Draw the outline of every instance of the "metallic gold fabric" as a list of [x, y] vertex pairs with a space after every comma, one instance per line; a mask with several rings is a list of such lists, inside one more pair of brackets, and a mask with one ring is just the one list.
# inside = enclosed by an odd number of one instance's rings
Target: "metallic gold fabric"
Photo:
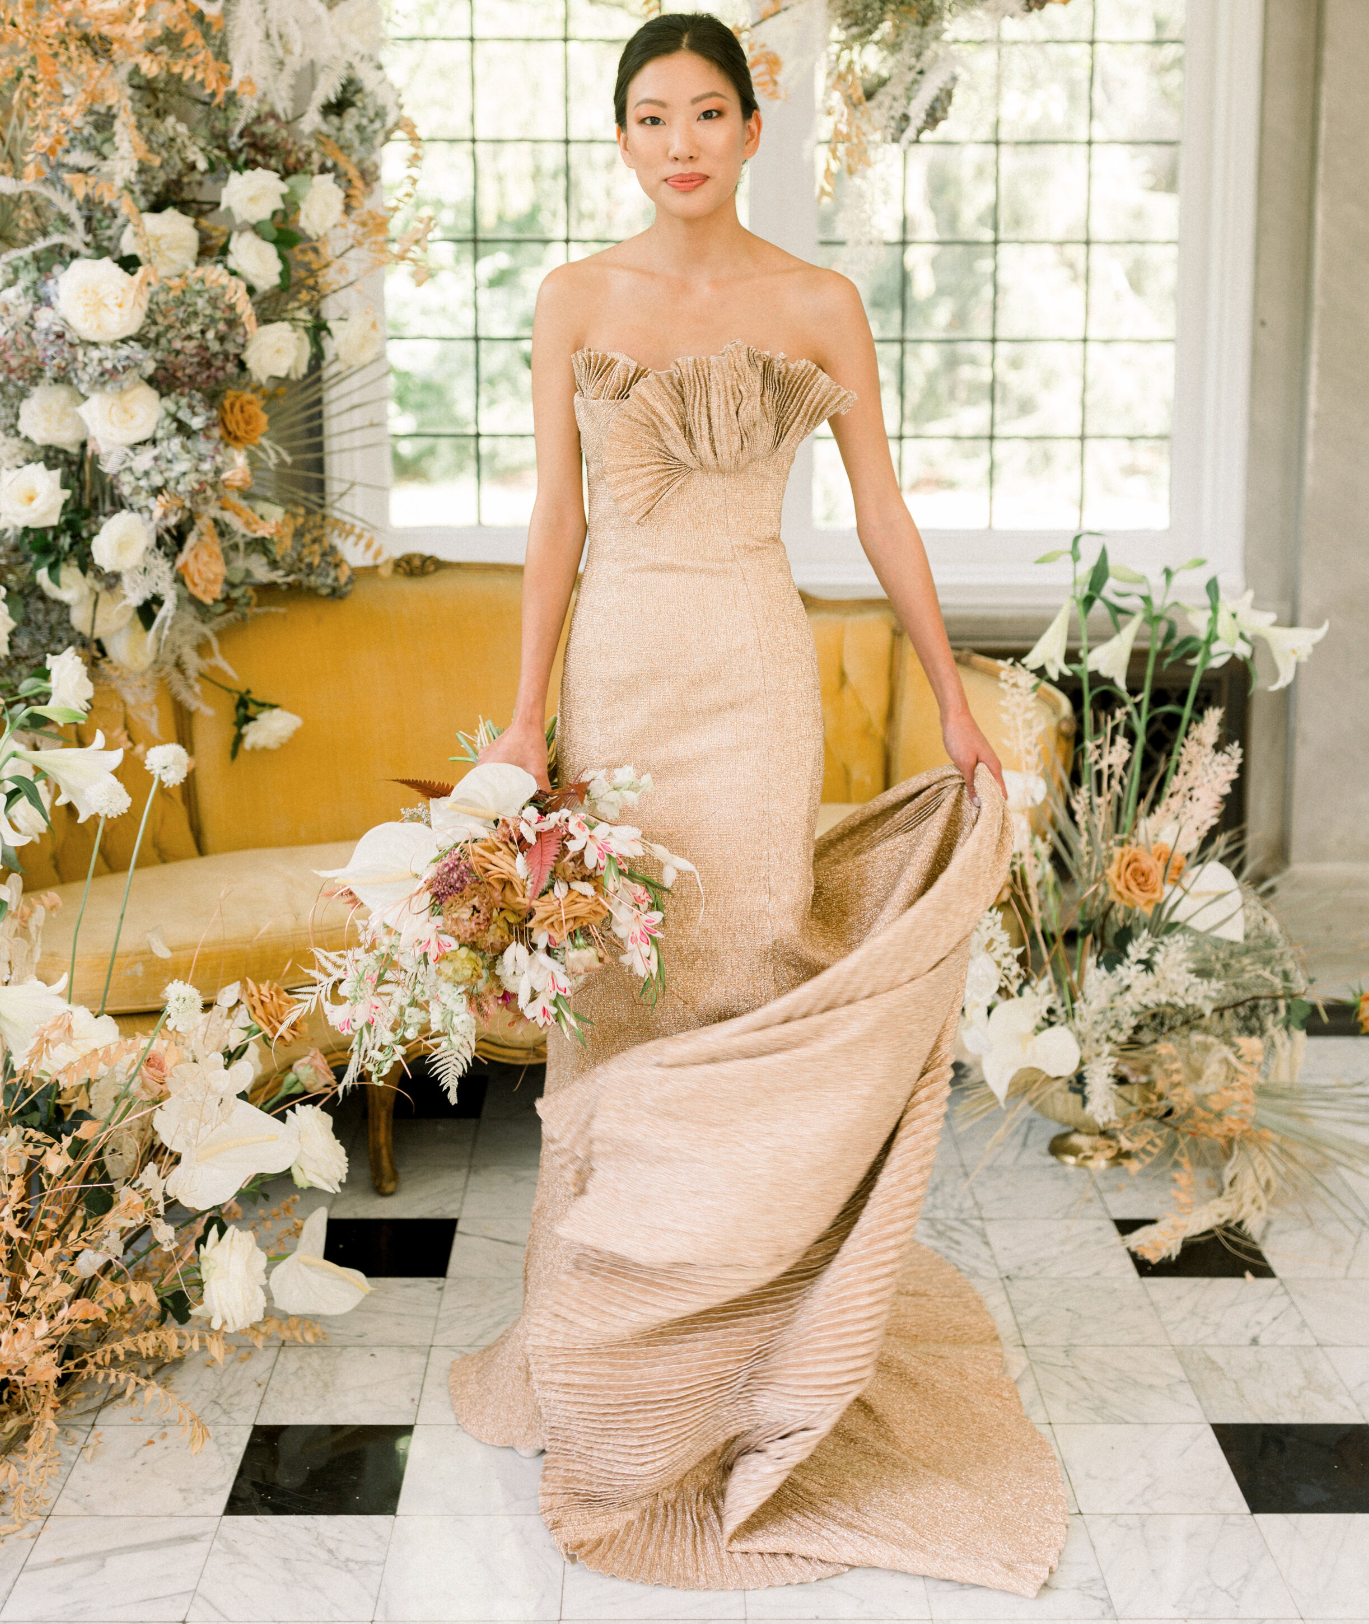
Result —
[[981, 770], [977, 818], [956, 772], [940, 768], [884, 792], [812, 845], [822, 768], [821, 716], [813, 641], [777, 533], [784, 482], [798, 440], [850, 398], [817, 368], [736, 346], [655, 374], [624, 357], [585, 352], [576, 357], [579, 419], [590, 484], [590, 552], [569, 638], [561, 696], [562, 746], [569, 771], [628, 763], [652, 771], [658, 788], [640, 809], [647, 834], [698, 863], [706, 897], [677, 882], [666, 934], [666, 992], [651, 1009], [614, 968], [587, 983], [580, 1004], [593, 1022], [584, 1049], [553, 1034], [543, 1115], [544, 1149], [528, 1251], [524, 1315], [494, 1346], [453, 1364], [450, 1390], [461, 1425], [492, 1444], [546, 1446], [542, 1514], [563, 1551], [610, 1575], [676, 1587], [744, 1588], [811, 1580], [856, 1565], [894, 1568], [1034, 1594], [1055, 1563], [1065, 1535], [1065, 1498], [1051, 1448], [1024, 1417], [990, 1317], [968, 1281], [911, 1238], [939, 1140], [970, 929], [1001, 888], [1011, 842], [1000, 795]]

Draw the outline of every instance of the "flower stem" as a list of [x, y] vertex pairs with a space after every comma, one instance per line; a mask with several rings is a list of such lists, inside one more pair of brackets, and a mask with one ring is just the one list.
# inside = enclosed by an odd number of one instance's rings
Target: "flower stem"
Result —
[[151, 808], [161, 781], [154, 775], [152, 787], [146, 802], [131, 859], [114, 940], [112, 947], [98, 1015], [103, 1017], [111, 982], [133, 877], [141, 845]]
[[91, 859], [73, 934], [67, 990], [68, 1002], [74, 1002], [74, 983], [78, 937], [92, 882], [106, 820], [104, 816], [100, 816], [98, 824]]

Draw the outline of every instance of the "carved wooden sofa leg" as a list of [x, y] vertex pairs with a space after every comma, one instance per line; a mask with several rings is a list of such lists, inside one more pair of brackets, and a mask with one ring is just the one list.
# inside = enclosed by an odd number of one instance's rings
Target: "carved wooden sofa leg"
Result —
[[397, 1063], [381, 1083], [367, 1083], [368, 1150], [371, 1180], [378, 1195], [387, 1196], [395, 1192], [399, 1181], [394, 1158], [393, 1135], [393, 1120], [396, 1096], [403, 1063]]

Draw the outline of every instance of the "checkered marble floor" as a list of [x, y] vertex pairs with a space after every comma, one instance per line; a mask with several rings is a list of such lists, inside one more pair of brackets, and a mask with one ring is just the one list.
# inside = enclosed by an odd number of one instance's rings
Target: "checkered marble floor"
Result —
[[[351, 1180], [335, 1198], [308, 1191], [299, 1210], [330, 1204], [329, 1256], [367, 1269], [375, 1289], [354, 1313], [326, 1323], [327, 1343], [243, 1352], [221, 1371], [197, 1357], [178, 1370], [173, 1385], [213, 1429], [208, 1446], [191, 1456], [170, 1420], [116, 1403], [71, 1431], [62, 1490], [35, 1536], [0, 1541], [0, 1624], [63, 1620], [394, 1621], [691, 1620], [1369, 1620], [1369, 1230], [1277, 1221], [1260, 1249], [1197, 1243], [1172, 1266], [1142, 1273], [1122, 1246], [1121, 1232], [1160, 1211], [1161, 1192], [1141, 1178], [1064, 1169], [1044, 1154], [1053, 1126], [1035, 1119], [976, 1177], [985, 1131], [946, 1133], [919, 1235], [972, 1277], [995, 1316], [1028, 1412], [1055, 1444], [1070, 1488], [1071, 1532], [1059, 1569], [1036, 1600], [871, 1569], [808, 1585], [739, 1593], [677, 1592], [614, 1581], [562, 1561], [536, 1514], [540, 1462], [480, 1445], [454, 1425], [444, 1381], [453, 1354], [486, 1344], [516, 1315], [538, 1149], [534, 1078], [496, 1070], [485, 1084], [474, 1078], [462, 1111], [396, 1121], [401, 1190], [385, 1201], [370, 1193], [359, 1100], [338, 1113], [353, 1159]], [[1328, 1036], [1311, 1042], [1309, 1066], [1321, 1075], [1369, 1076], [1369, 1042]]]

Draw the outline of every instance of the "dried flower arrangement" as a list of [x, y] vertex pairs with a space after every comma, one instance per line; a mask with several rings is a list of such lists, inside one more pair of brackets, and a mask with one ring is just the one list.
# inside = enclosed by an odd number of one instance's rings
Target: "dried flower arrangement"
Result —
[[162, 0], [128, 9], [82, 0], [0, 1], [0, 532], [0, 681], [25, 677], [46, 654], [76, 644], [137, 704], [160, 677], [185, 704], [203, 705], [198, 680], [215, 629], [250, 613], [258, 587], [275, 582], [334, 597], [346, 593], [351, 570], [338, 545], [345, 537], [379, 559], [379, 549], [322, 468], [338, 435], [357, 445], [384, 393], [377, 314], [360, 300], [359, 280], [379, 264], [420, 261], [425, 228], [388, 240], [395, 210], [373, 205], [380, 145], [398, 129], [409, 136], [417, 173], [418, 141], [378, 63], [383, 36], [375, 0], [229, 0], [228, 6]]

